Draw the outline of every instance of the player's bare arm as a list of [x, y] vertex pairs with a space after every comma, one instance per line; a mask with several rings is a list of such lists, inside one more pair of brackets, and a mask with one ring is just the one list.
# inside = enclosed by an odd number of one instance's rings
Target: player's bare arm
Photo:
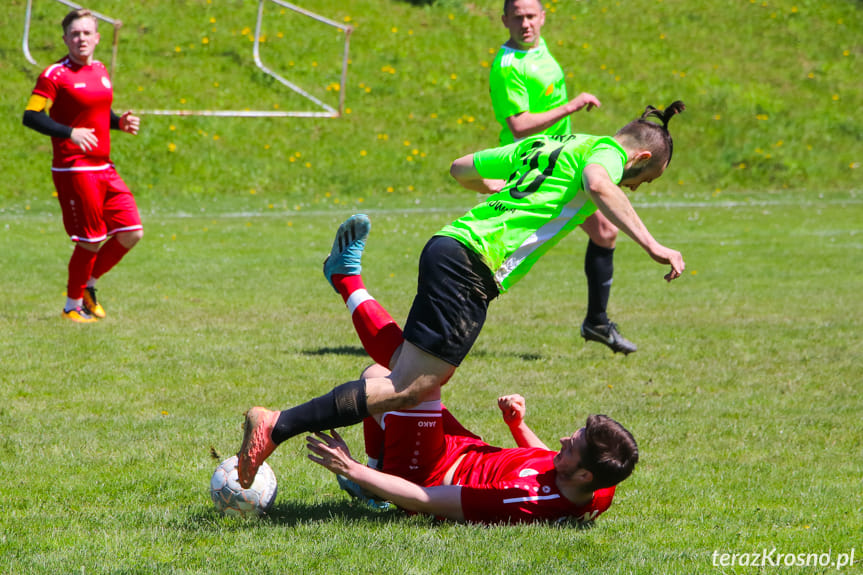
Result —
[[519, 447], [532, 447], [549, 449], [544, 443], [527, 425], [524, 421], [526, 413], [526, 405], [524, 397], [518, 394], [512, 394], [498, 398], [498, 406], [502, 413], [504, 421], [508, 426], [514, 439]]
[[510, 130], [516, 139], [528, 137], [542, 132], [555, 124], [565, 117], [585, 108], [589, 111], [596, 107], [600, 107], [601, 103], [594, 95], [587, 93], [581, 93], [577, 97], [558, 107], [539, 113], [524, 112], [506, 118], [506, 122]]
[[612, 181], [603, 167], [597, 164], [590, 164], [584, 169], [583, 176], [584, 188], [590, 195], [600, 212], [608, 218], [611, 222], [635, 241], [656, 261], [662, 264], [671, 265], [671, 270], [665, 277], [666, 281], [670, 281], [679, 277], [685, 267], [682, 255], [678, 252], [659, 244], [650, 233], [634, 209], [623, 190]]
[[505, 184], [505, 180], [489, 179], [485, 179], [479, 174], [474, 165], [473, 154], [469, 154], [454, 161], [451, 166], [450, 171], [451, 176], [463, 187], [470, 190], [485, 194], [494, 194], [501, 190]]
[[331, 430], [331, 435], [320, 433], [306, 437], [310, 460], [321, 465], [334, 473], [344, 476], [383, 499], [391, 501], [403, 509], [459, 520], [464, 519], [461, 503], [461, 486], [442, 486], [425, 488], [399, 477], [377, 471], [362, 464], [353, 459], [345, 442], [337, 432]]

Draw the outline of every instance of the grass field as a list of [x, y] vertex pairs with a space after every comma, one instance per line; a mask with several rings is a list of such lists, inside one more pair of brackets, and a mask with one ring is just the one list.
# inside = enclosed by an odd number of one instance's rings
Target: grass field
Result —
[[[573, 123], [584, 132], [611, 132], [647, 105], [683, 99], [690, 109], [674, 123], [675, 153], [668, 175], [632, 196], [640, 214], [659, 241], [684, 252], [687, 273], [674, 283], [628, 239], [619, 244], [610, 314], [641, 349], [625, 358], [578, 336], [586, 298], [582, 267], [585, 239], [581, 231], [560, 243], [515, 290], [495, 302], [480, 340], [444, 393], [444, 400], [464, 423], [493, 444], [513, 445], [493, 403], [499, 394], [517, 391], [527, 397], [530, 424], [549, 445], [598, 411], [625, 422], [639, 441], [643, 460], [595, 527], [478, 527], [369, 511], [350, 502], [327, 472], [307, 461], [299, 437], [283, 445], [269, 460], [281, 483], [275, 509], [266, 520], [223, 519], [212, 510], [207, 491], [215, 451], [226, 457], [240, 446], [242, 413], [250, 406], [288, 407], [354, 377], [367, 364], [343, 305], [319, 273], [337, 225], [353, 211], [367, 211], [374, 221], [364, 271], [369, 290], [402, 321], [414, 294], [417, 256], [427, 238], [478, 200], [450, 183], [446, 168], [457, 155], [493, 144], [496, 130], [484, 84], [494, 49], [502, 42], [498, 1], [442, 0], [430, 8], [386, 0], [318, 1], [315, 10], [355, 26], [346, 117], [339, 120], [256, 120], [145, 117], [140, 137], [115, 136], [114, 159], [138, 198], [147, 232], [143, 241], [99, 286], [110, 319], [93, 326], [66, 325], [59, 317], [70, 245], [65, 241], [48, 171], [50, 143], [19, 124], [37, 73], [20, 55], [24, 0], [11, 0], [0, 21], [1, 93], [0, 269], [9, 296], [0, 309], [0, 573], [834, 573], [841, 555], [855, 552], [855, 564], [840, 571], [860, 572], [863, 555], [863, 227], [860, 2], [806, 0], [706, 5], [682, 0], [550, 3], [546, 36], [570, 76], [570, 91], [590, 90], [605, 106]], [[255, 1], [93, 2], [93, 9], [124, 19], [116, 109], [190, 105], [265, 106], [296, 104], [253, 71], [247, 26], [254, 26]], [[63, 55], [54, 28], [66, 9], [45, 0], [34, 0], [34, 53], [46, 63]], [[830, 566], [719, 566], [718, 555], [766, 552], [829, 555]], [[320, 63], [298, 71], [330, 99], [327, 60], [341, 44], [336, 34], [309, 26], [309, 40]], [[272, 29], [268, 57], [287, 66], [293, 57]], [[362, 453], [359, 428], [344, 432], [356, 455]]]
[[[66, 325], [59, 320], [60, 274], [69, 250], [62, 242], [45, 242], [59, 222], [48, 216], [0, 217], [0, 246], [13, 284], [27, 286], [0, 315], [2, 471], [2, 572], [21, 573], [413, 572], [713, 573], [712, 552], [754, 552], [773, 547], [785, 553], [861, 552], [861, 423], [860, 368], [863, 267], [860, 262], [860, 198], [846, 192], [814, 200], [795, 194], [756, 194], [736, 204], [692, 201], [644, 203], [639, 208], [657, 236], [682, 249], [689, 264], [685, 277], [667, 286], [662, 273], [630, 240], [620, 245], [612, 311], [641, 349], [625, 359], [580, 340], [576, 331], [583, 313], [582, 236], [567, 239], [516, 289], [494, 304], [484, 335], [443, 396], [458, 416], [493, 443], [512, 445], [492, 403], [502, 393], [518, 391], [528, 398], [529, 420], [547, 443], [567, 433], [589, 412], [606, 412], [629, 425], [640, 442], [643, 458], [634, 476], [621, 486], [614, 507], [590, 531], [546, 526], [478, 528], [368, 511], [351, 505], [327, 472], [304, 460], [302, 440], [291, 440], [270, 459], [281, 482], [273, 517], [256, 522], [219, 518], [208, 500], [207, 481], [215, 465], [208, 450], [230, 455], [239, 444], [241, 412], [254, 403], [285, 408], [353, 377], [366, 363], [346, 312], [318, 271], [336, 225], [349, 212], [254, 215], [150, 216], [146, 242], [103, 285], [101, 294], [111, 318], [94, 326]], [[459, 212], [457, 205], [429, 213], [409, 208], [372, 211], [373, 225], [364, 271], [371, 291], [400, 318], [405, 317], [414, 284], [416, 256], [428, 235]], [[350, 429], [348, 439], [360, 454], [359, 430]]]

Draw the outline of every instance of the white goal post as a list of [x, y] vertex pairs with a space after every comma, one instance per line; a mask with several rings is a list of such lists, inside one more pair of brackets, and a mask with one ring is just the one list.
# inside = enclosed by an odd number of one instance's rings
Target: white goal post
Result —
[[[233, 117], [322, 117], [337, 118], [343, 116], [349, 53], [350, 36], [353, 30], [352, 26], [338, 23], [330, 19], [282, 0], [259, 0], [253, 47], [253, 59], [256, 66], [263, 72], [294, 92], [315, 105], [318, 109], [314, 111], [247, 110], [167, 109], [137, 110], [138, 114], [169, 116], [210, 116]], [[264, 17], [264, 8], [267, 3], [271, 3], [340, 30], [344, 33], [344, 41], [338, 102], [338, 108], [329, 105], [265, 65], [261, 57], [260, 50], [261, 29]], [[33, 65], [39, 65], [30, 53], [29, 40], [33, 0], [27, 0], [23, 44], [22, 48], [26, 59]], [[119, 30], [122, 25], [121, 21], [93, 12], [94, 16], [114, 26], [113, 45], [110, 73], [112, 78], [116, 62], [119, 34]], [[82, 7], [68, 0], [53, 0], [74, 9], [81, 9]]]

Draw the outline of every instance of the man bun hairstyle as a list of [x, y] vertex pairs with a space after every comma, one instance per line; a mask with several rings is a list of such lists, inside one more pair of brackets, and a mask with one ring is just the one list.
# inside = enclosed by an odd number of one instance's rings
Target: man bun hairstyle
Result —
[[[651, 151], [652, 157], [651, 165], [661, 162], [661, 166], [666, 167], [670, 161], [673, 151], [673, 140], [668, 130], [668, 124], [671, 118], [685, 110], [685, 106], [682, 101], [678, 100], [672, 103], [663, 110], [658, 109], [651, 105], [646, 106], [645, 110], [639, 118], [630, 122], [618, 131], [616, 135], [619, 139], [624, 140], [631, 146]], [[657, 119], [660, 123], [651, 121]]]
[[592, 473], [593, 477], [590, 487], [594, 490], [614, 486], [630, 476], [639, 458], [638, 448], [634, 438], [630, 432], [615, 420], [605, 415], [591, 415], [587, 419], [584, 429], [585, 446], [581, 458], [581, 466], [585, 468]]

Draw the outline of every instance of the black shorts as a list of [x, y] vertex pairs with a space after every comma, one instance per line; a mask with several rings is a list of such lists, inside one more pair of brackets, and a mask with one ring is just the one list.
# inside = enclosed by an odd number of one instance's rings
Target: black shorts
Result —
[[403, 331], [405, 340], [454, 366], [459, 366], [477, 338], [485, 321], [489, 304], [499, 293], [491, 271], [483, 262], [480, 256], [455, 239], [444, 236], [434, 236], [427, 243], [420, 257], [417, 292]]

